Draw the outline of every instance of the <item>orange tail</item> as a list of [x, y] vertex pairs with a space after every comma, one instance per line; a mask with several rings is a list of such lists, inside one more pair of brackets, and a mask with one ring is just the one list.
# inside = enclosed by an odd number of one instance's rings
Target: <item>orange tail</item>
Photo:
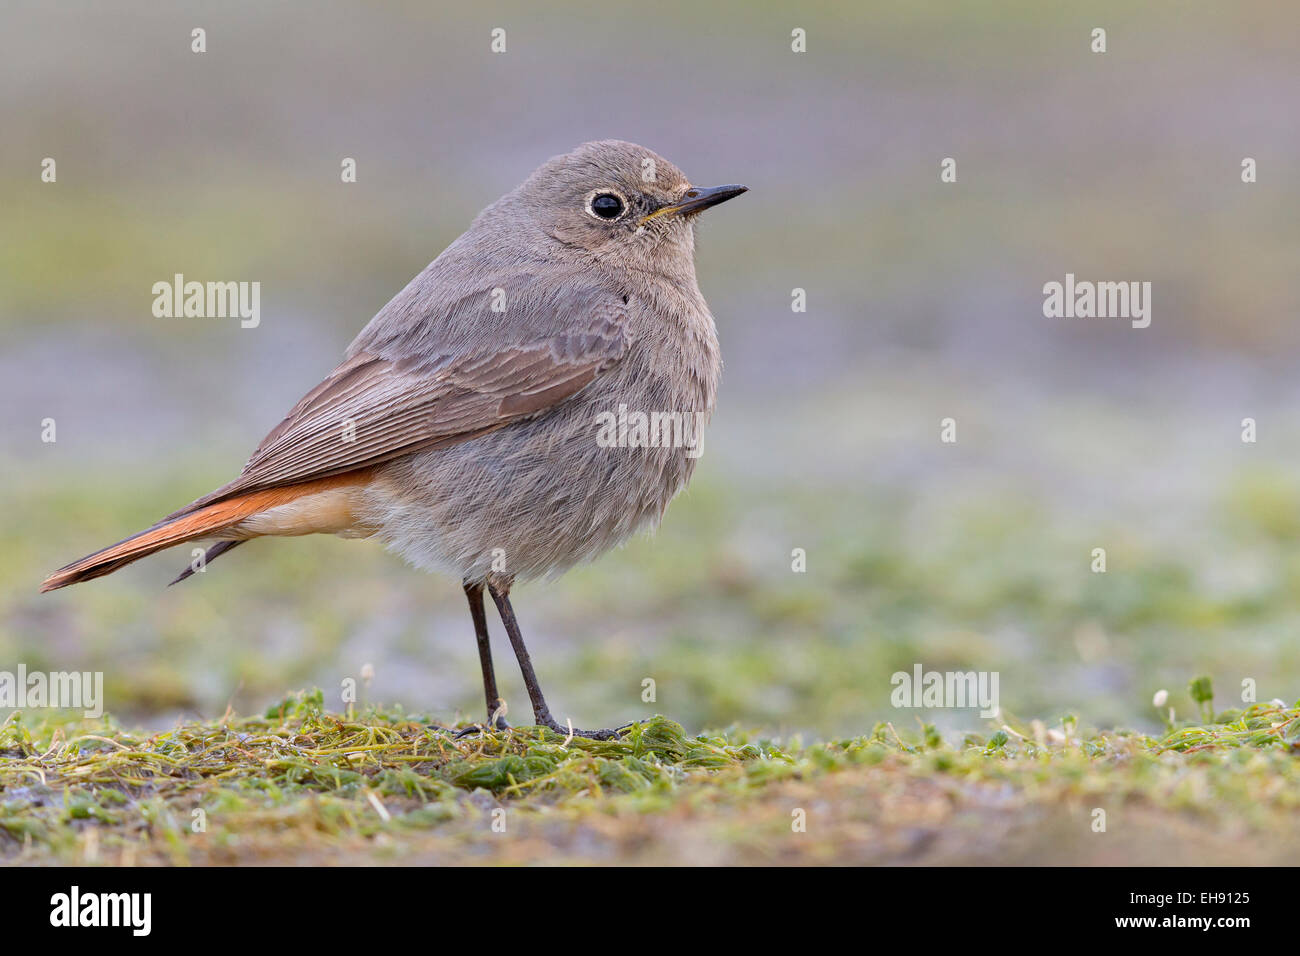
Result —
[[183, 510], [151, 527], [124, 540], [78, 560], [50, 574], [40, 587], [42, 593], [109, 574], [147, 555], [192, 540], [220, 535], [251, 516], [302, 497], [335, 487], [364, 480], [362, 473], [353, 473], [242, 494], [188, 511]]

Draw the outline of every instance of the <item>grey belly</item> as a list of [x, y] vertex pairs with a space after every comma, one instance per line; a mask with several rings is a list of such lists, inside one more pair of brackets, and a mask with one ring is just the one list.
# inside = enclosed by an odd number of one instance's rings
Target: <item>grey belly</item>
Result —
[[522, 579], [557, 574], [618, 545], [639, 530], [656, 525], [672, 497], [686, 485], [697, 459], [684, 447], [602, 447], [597, 440], [596, 413], [611, 406], [596, 398], [572, 403], [533, 420], [521, 422], [455, 446], [412, 455], [384, 466], [370, 487], [364, 518], [387, 547], [417, 566], [479, 582], [492, 573]]

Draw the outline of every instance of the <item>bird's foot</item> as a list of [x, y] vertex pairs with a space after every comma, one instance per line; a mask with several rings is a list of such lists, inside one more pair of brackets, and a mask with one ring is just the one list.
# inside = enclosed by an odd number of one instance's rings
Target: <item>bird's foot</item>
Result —
[[494, 726], [496, 731], [507, 731], [512, 728], [503, 717], [498, 716], [494, 725], [489, 722], [471, 725], [454, 732], [454, 736], [458, 739], [483, 733], [490, 726]]
[[548, 714], [539, 716], [535, 715], [537, 724], [565, 737], [579, 737], [596, 740], [612, 740], [621, 738], [622, 734], [635, 725], [635, 721], [616, 728], [595, 730], [586, 730], [575, 728], [570, 725], [561, 725]]

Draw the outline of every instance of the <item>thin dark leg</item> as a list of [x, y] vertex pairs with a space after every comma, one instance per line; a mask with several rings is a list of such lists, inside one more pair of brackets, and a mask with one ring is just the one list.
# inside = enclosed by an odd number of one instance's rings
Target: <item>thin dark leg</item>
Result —
[[[493, 715], [499, 709], [501, 702], [496, 683], [489, 639], [483, 594], [483, 585], [464, 582], [464, 588], [474, 625], [481, 667], [487, 713], [487, 720], [491, 721]], [[501, 730], [508, 729], [508, 725], [503, 717], [497, 717], [496, 729]]]
[[[570, 732], [569, 727], [560, 725], [552, 716], [544, 698], [508, 596], [508, 589], [489, 583], [488, 588], [496, 604], [515, 653], [530, 699], [536, 724], [566, 735]], [[575, 729], [571, 730], [574, 735], [595, 739], [613, 739], [619, 737], [619, 731], [625, 728], [590, 731]]]

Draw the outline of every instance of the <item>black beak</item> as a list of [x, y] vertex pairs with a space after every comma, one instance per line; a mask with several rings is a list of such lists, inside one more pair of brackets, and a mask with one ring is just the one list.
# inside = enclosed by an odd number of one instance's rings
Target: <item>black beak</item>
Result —
[[748, 191], [746, 186], [733, 184], [707, 188], [697, 187], [690, 188], [678, 203], [663, 207], [655, 213], [668, 213], [678, 215], [691, 215], [726, 201]]

